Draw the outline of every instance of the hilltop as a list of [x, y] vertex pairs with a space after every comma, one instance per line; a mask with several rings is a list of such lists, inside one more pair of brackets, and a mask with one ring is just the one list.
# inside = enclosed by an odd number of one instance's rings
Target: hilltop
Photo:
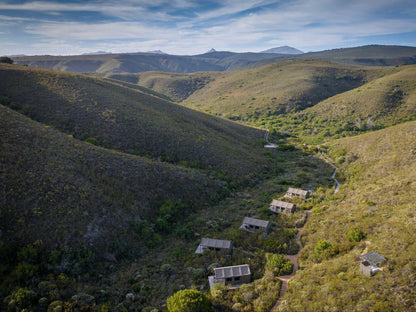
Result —
[[330, 61], [352, 65], [383, 66], [406, 64], [414, 64], [416, 60], [416, 47], [371, 45], [373, 46], [366, 46], [305, 53], [297, 55], [269, 53], [241, 53], [214, 51], [204, 54], [188, 56], [172, 55], [153, 53], [122, 53], [70, 56], [26, 56], [13, 58], [16, 64], [82, 73], [136, 73], [148, 71], [162, 71], [180, 73], [187, 73], [201, 71], [221, 71], [240, 70], [258, 67], [263, 65], [290, 60], [305, 60], [314, 59]]

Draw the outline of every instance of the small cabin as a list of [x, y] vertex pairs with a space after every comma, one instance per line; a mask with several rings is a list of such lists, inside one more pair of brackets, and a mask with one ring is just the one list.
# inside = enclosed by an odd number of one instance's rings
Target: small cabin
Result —
[[250, 282], [251, 278], [251, 273], [250, 268], [248, 264], [239, 265], [224, 267], [214, 268], [214, 276], [209, 276], [209, 280], [210, 288], [213, 289], [215, 284], [219, 283], [224, 286], [227, 285], [231, 286], [231, 288], [238, 288], [242, 284]]
[[194, 253], [201, 254], [207, 249], [210, 250], [218, 251], [222, 251], [228, 254], [231, 253], [232, 249], [232, 242], [229, 240], [223, 240], [207, 238], [202, 238], [200, 243], [198, 247]]
[[360, 256], [360, 260], [361, 260], [359, 272], [362, 274], [370, 277], [382, 270], [378, 265], [386, 261], [386, 259], [382, 256], [376, 252], [371, 252]]
[[271, 222], [254, 218], [249, 217], [245, 217], [242, 224], [240, 228], [244, 229], [249, 231], [262, 232], [265, 234], [267, 234], [271, 227]]
[[304, 200], [308, 198], [310, 194], [310, 191], [299, 189], [293, 188], [289, 188], [284, 196], [285, 197], [292, 198], [296, 198], [296, 197]]
[[270, 205], [269, 210], [275, 213], [279, 213], [288, 214], [294, 213], [296, 210], [296, 206], [295, 204], [277, 200], [275, 199], [273, 199]]

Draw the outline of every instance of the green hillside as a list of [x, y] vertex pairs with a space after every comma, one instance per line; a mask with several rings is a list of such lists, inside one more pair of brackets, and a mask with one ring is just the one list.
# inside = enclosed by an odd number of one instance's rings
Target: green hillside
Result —
[[175, 102], [181, 102], [196, 91], [202, 88], [207, 84], [222, 74], [218, 72], [203, 72], [187, 74], [179, 74], [163, 72], [143, 72], [145, 73], [133, 74], [106, 74], [104, 77], [139, 85], [153, 90], [159, 93], [167, 96]]
[[2, 238], [3, 243], [13, 243], [17, 247], [41, 240], [43, 247], [49, 249], [70, 244], [71, 248], [78, 248], [88, 242], [97, 249], [104, 246], [100, 253], [110, 252], [111, 247], [118, 238], [122, 241], [126, 239], [130, 246], [135, 239], [138, 245], [143, 244], [143, 240], [130, 230], [131, 222], [135, 217], [151, 219], [158, 207], [168, 200], [179, 200], [190, 207], [210, 201], [210, 196], [221, 189], [223, 183], [209, 178], [198, 171], [109, 150], [80, 141], [69, 135], [60, 133], [52, 127], [40, 124], [4, 106], [0, 106], [1, 174], [1, 194], [0, 198]]
[[[416, 122], [413, 121], [375, 132], [335, 141], [328, 144], [329, 153], [337, 163], [341, 164], [341, 172], [339, 179], [343, 181], [339, 192], [314, 208], [311, 220], [304, 232], [303, 240], [306, 246], [301, 255], [301, 267], [303, 268], [289, 284], [289, 291], [278, 311], [369, 311], [413, 311], [416, 304], [414, 293], [414, 283], [416, 276], [414, 261], [416, 254], [415, 234], [416, 229], [414, 203], [416, 199], [416, 158], [415, 154], [416, 138]], [[358, 258], [367, 245], [367, 251], [376, 251], [388, 259], [383, 271], [372, 277], [368, 277], [358, 274], [359, 262]], [[348, 239], [348, 233], [353, 230], [361, 231], [365, 238], [358, 237], [358, 242]], [[316, 247], [321, 240], [327, 242], [325, 251]]]
[[355, 135], [370, 130], [380, 129], [406, 121], [416, 119], [416, 65], [398, 66], [388, 74], [349, 91], [335, 95], [318, 103], [314, 106], [302, 111], [282, 116], [261, 117], [254, 123], [259, 126], [273, 129], [272, 133], [278, 134], [287, 133], [308, 144], [317, 144], [331, 138], [337, 138], [349, 135]]
[[265, 132], [255, 129], [246, 127], [182, 107], [162, 99], [119, 84], [95, 78], [61, 72], [27, 68], [18, 66], [2, 66], [0, 72], [0, 89], [3, 103], [37, 121], [55, 128], [80, 140], [85, 140], [104, 147], [136, 155], [144, 156], [185, 166], [211, 170], [240, 182], [267, 169], [268, 159], [262, 155], [262, 139]]
[[203, 88], [196, 91], [180, 104], [233, 119], [246, 120], [253, 117], [277, 115], [301, 110], [314, 105], [321, 101], [339, 93], [353, 89], [372, 79], [384, 73], [393, 71], [393, 69], [367, 68], [354, 67], [321, 61], [298, 61], [294, 62], [286, 62], [269, 65], [250, 70], [227, 73], [217, 78]]

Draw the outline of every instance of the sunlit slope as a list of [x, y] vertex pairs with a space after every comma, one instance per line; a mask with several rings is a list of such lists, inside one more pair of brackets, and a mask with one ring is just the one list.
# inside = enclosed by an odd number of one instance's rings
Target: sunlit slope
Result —
[[366, 68], [354, 67], [321, 61], [296, 61], [273, 64], [249, 70], [227, 73], [193, 93], [189, 98], [181, 103], [185, 106], [224, 116], [231, 119], [247, 119], [253, 116], [266, 116], [283, 114], [304, 109], [332, 96], [355, 88], [385, 72], [392, 71], [394, 69]]
[[307, 111], [306, 114], [313, 114], [328, 121], [340, 121], [354, 123], [364, 121], [370, 126], [385, 125], [393, 124], [415, 116], [416, 112], [416, 65], [400, 66], [400, 71], [372, 81], [356, 89], [337, 95], [322, 102]]
[[[1, 243], [11, 248], [18, 248], [41, 241], [39, 248], [49, 250], [54, 249], [77, 248], [88, 246], [100, 256], [110, 253], [116, 255], [130, 249], [134, 255], [146, 242], [146, 237], [134, 231], [135, 219], [150, 223], [154, 220], [158, 207], [169, 199], [173, 201], [179, 200], [192, 210], [210, 201], [211, 194], [221, 191], [222, 183], [203, 174], [194, 169], [189, 169], [118, 152], [113, 151], [82, 142], [53, 128], [34, 121], [0, 104], [0, 211]], [[116, 248], [114, 244], [118, 241], [121, 245]]]
[[[303, 233], [303, 239], [306, 246], [301, 255], [301, 264], [303, 268], [289, 284], [289, 291], [279, 311], [313, 311], [320, 310], [343, 311], [413, 311], [416, 304], [414, 293], [414, 283], [416, 279], [416, 270], [414, 262], [416, 255], [415, 233], [416, 229], [415, 215], [416, 187], [416, 122], [412, 121], [378, 131], [335, 141], [329, 144], [329, 152], [342, 169], [339, 178], [343, 183], [339, 192], [334, 198], [327, 194], [327, 199], [320, 205], [314, 208], [311, 220]], [[359, 274], [359, 256], [366, 246], [368, 251], [376, 251], [387, 259], [383, 271], [370, 278]], [[354, 229], [362, 231], [364, 238], [359, 242], [351, 242], [346, 234]], [[330, 244], [325, 250], [317, 247], [319, 242], [324, 240]]]
[[259, 173], [267, 163], [263, 154], [261, 141], [264, 133], [259, 130], [242, 126], [231, 122], [194, 111], [151, 95], [100, 79], [60, 72], [14, 66], [2, 66], [0, 72], [0, 89], [4, 104], [36, 120], [82, 140], [86, 139], [104, 147], [137, 155], [146, 156], [188, 166], [214, 170], [236, 178], [240, 178]]

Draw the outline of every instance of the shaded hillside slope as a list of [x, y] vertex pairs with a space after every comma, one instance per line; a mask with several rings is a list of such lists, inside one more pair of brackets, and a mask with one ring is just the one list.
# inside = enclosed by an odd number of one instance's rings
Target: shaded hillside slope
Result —
[[271, 53], [244, 53], [222, 52], [210, 53], [192, 56], [183, 56], [162, 54], [146, 53], [135, 53], [115, 54], [93, 55], [64, 56], [30, 56], [13, 58], [16, 64], [52, 69], [68, 71], [79, 73], [93, 72], [98, 73], [136, 73], [148, 71], [162, 71], [178, 73], [186, 73], [202, 71], [222, 71], [244, 67], [253, 62], [265, 59], [278, 59], [285, 56]]
[[[49, 250], [78, 250], [86, 245], [100, 257], [104, 257], [108, 253], [117, 257], [124, 252], [135, 254], [144, 248], [153, 238], [134, 231], [135, 219], [151, 225], [159, 207], [168, 200], [179, 200], [188, 208], [195, 208], [209, 201], [211, 195], [221, 190], [223, 183], [208, 177], [194, 169], [189, 169], [109, 150], [86, 143], [29, 119], [22, 115], [1, 105], [0, 110], [0, 205], [1, 246], [5, 248], [9, 247], [15, 250], [38, 241], [42, 242], [39, 248]], [[60, 268], [65, 272], [72, 268]]]
[[175, 102], [180, 102], [184, 100], [196, 91], [202, 88], [207, 84], [223, 74], [219, 72], [202, 72], [186, 74], [179, 74], [163, 72], [143, 72], [145, 73], [133, 74], [106, 74], [104, 77], [139, 85], [150, 89], [167, 96]]
[[183, 102], [185, 106], [212, 113], [221, 115], [231, 119], [241, 119], [245, 120], [252, 117], [276, 115], [304, 109], [313, 105], [331, 96], [357, 87], [385, 72], [390, 72], [394, 69], [366, 68], [354, 67], [321, 61], [298, 61], [278, 63], [244, 71], [226, 73], [204, 87], [196, 91]]
[[[308, 311], [324, 310], [339, 311], [413, 311], [416, 304], [414, 293], [416, 270], [414, 263], [416, 255], [415, 233], [416, 229], [414, 204], [416, 200], [416, 122], [412, 121], [382, 130], [332, 142], [328, 145], [330, 154], [337, 163], [341, 165], [341, 175], [337, 178], [345, 180], [336, 196], [330, 197], [319, 206], [314, 208], [311, 219], [302, 235], [305, 247], [301, 254], [301, 267], [303, 268], [289, 284], [288, 292], [278, 311], [290, 311], [302, 309]], [[376, 251], [387, 259], [383, 271], [370, 278], [359, 274], [359, 256], [367, 245], [367, 252]], [[361, 235], [347, 235], [351, 231]]]
[[392, 72], [352, 90], [338, 94], [323, 101], [310, 108], [297, 113], [281, 116], [264, 117], [257, 120], [257, 125], [271, 129], [276, 133], [288, 133], [309, 144], [317, 144], [326, 141], [330, 137], [335, 138], [362, 133], [364, 131], [380, 129], [403, 122], [416, 119], [416, 65], [411, 65], [396, 67]]
[[0, 89], [4, 104], [36, 120], [82, 140], [88, 140], [104, 147], [142, 156], [148, 155], [158, 159], [204, 169], [211, 169], [237, 179], [243, 179], [261, 172], [268, 162], [262, 154], [262, 145], [260, 141], [263, 137], [263, 131], [250, 128], [194, 111], [150, 95], [103, 80], [61, 72], [27, 68], [18, 66], [2, 66], [0, 72]]

